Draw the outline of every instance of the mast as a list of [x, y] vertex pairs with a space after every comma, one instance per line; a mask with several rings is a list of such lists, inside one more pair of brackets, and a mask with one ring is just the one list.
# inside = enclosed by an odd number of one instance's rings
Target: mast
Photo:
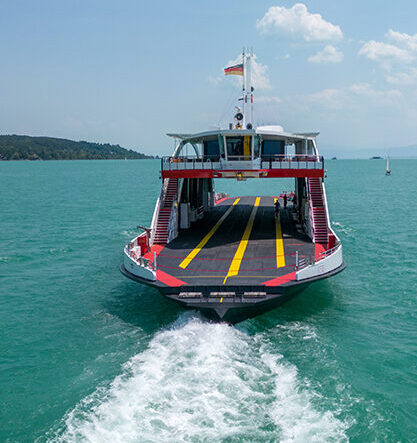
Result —
[[245, 88], [246, 80], [246, 66], [245, 48], [243, 48], [242, 53], [243, 76], [242, 79], [242, 106], [243, 120], [242, 124], [243, 128], [245, 128], [246, 122], [246, 105], [245, 107], [246, 101], [246, 92]]
[[[250, 86], [250, 93], [251, 111], [251, 123], [253, 126], [253, 106], [254, 100], [253, 93], [254, 89], [251, 83]], [[253, 47], [251, 50], [251, 56], [252, 58], [254, 54], [253, 51]]]
[[[243, 110], [244, 118], [243, 125], [245, 129], [248, 126], [253, 127], [253, 91], [251, 75], [252, 61], [253, 54], [253, 50], [249, 52], [249, 50], [246, 54], [244, 49], [243, 54], [244, 75], [243, 82], [244, 82], [243, 91], [243, 103], [244, 105]], [[249, 98], [250, 103], [247, 102]]]
[[[253, 50], [242, 49], [242, 63], [224, 69], [226, 75], [237, 75], [242, 76], [242, 97], [238, 98], [240, 102], [242, 99], [242, 107], [237, 107], [238, 113], [235, 117], [237, 120], [236, 128], [240, 128], [253, 129], [253, 93], [254, 89], [252, 86], [251, 70], [252, 58], [254, 57]], [[238, 114], [240, 118], [237, 118]]]

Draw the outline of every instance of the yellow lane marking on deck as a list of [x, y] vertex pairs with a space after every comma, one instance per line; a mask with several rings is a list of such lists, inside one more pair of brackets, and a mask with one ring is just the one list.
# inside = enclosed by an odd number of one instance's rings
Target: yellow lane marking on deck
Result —
[[237, 276], [239, 271], [240, 265], [246, 249], [253, 226], [258, 207], [260, 203], [260, 197], [257, 197], [251, 213], [245, 230], [229, 269], [228, 273], [224, 279], [223, 284], [225, 284], [228, 277]]
[[[282, 232], [280, 221], [280, 215], [278, 214], [279, 215], [275, 218], [276, 236], [276, 262], [277, 268], [284, 267], [285, 267], [285, 258], [283, 241]], [[275, 203], [277, 199], [274, 199], [274, 203]]]
[[208, 233], [200, 242], [187, 256], [180, 264], [179, 267], [185, 269], [201, 250], [215, 233], [230, 213], [235, 205], [239, 202], [240, 198], [237, 198], [233, 203], [227, 210]]

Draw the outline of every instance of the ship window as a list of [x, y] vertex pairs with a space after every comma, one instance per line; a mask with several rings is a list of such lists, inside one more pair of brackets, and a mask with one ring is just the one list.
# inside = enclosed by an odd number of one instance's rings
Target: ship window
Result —
[[301, 141], [299, 141], [295, 142], [295, 152], [297, 155], [306, 154], [305, 147], [305, 141], [303, 140]]
[[227, 137], [226, 139], [228, 159], [231, 160], [251, 160], [252, 136], [238, 136], [236, 137]]
[[227, 137], [226, 139], [227, 151], [228, 158], [237, 160], [236, 156], [237, 157], [239, 157], [243, 156], [243, 137]]
[[271, 157], [277, 155], [284, 155], [285, 153], [285, 141], [283, 140], [263, 140], [262, 149], [263, 158], [264, 157]]
[[217, 139], [215, 140], [206, 140], [203, 142], [203, 146], [204, 158], [210, 159], [214, 161], [219, 161], [220, 151], [219, 141]]

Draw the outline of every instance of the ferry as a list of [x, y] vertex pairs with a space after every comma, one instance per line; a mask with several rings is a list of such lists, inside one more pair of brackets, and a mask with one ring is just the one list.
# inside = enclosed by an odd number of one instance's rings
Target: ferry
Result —
[[[258, 315], [274, 308], [293, 297], [312, 283], [335, 275], [345, 268], [341, 241], [331, 226], [325, 187], [325, 162], [318, 150], [316, 140], [318, 133], [288, 133], [280, 126], [256, 126], [253, 121], [254, 90], [251, 80], [251, 65], [254, 53], [242, 51], [242, 63], [224, 69], [226, 75], [242, 75], [242, 94], [238, 102], [240, 106], [227, 128], [195, 133], [174, 133], [166, 134], [177, 141], [172, 155], [161, 158], [161, 190], [156, 202], [150, 227], [140, 227], [143, 232], [125, 245], [123, 262], [120, 269], [125, 276], [139, 283], [153, 286], [163, 295], [186, 308], [197, 309], [210, 318], [233, 323]], [[265, 188], [270, 188], [271, 196], [230, 196], [215, 192], [215, 180], [238, 180], [242, 186], [254, 179], [264, 181]], [[284, 193], [275, 190], [276, 180], [269, 182], [271, 178], [293, 178], [294, 190]]]

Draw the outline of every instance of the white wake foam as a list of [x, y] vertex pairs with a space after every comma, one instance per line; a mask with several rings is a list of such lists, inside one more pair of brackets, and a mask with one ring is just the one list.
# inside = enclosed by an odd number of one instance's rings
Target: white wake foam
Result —
[[240, 441], [281, 441], [285, 442], [326, 441], [346, 441], [346, 424], [341, 421], [330, 411], [322, 410], [312, 400], [315, 393], [299, 380], [296, 367], [284, 361], [283, 357], [274, 350], [262, 334], [251, 336], [225, 324], [211, 324], [185, 315], [174, 327], [156, 334], [145, 351], [132, 358], [124, 367], [123, 373], [114, 380], [109, 387], [100, 389], [85, 399], [68, 414], [61, 429], [52, 440], [57, 441], [119, 442]]
[[336, 221], [332, 221], [332, 225], [335, 229], [337, 234], [338, 233], [342, 233], [349, 237], [353, 235], [355, 230], [354, 228], [347, 226], [341, 223]]

